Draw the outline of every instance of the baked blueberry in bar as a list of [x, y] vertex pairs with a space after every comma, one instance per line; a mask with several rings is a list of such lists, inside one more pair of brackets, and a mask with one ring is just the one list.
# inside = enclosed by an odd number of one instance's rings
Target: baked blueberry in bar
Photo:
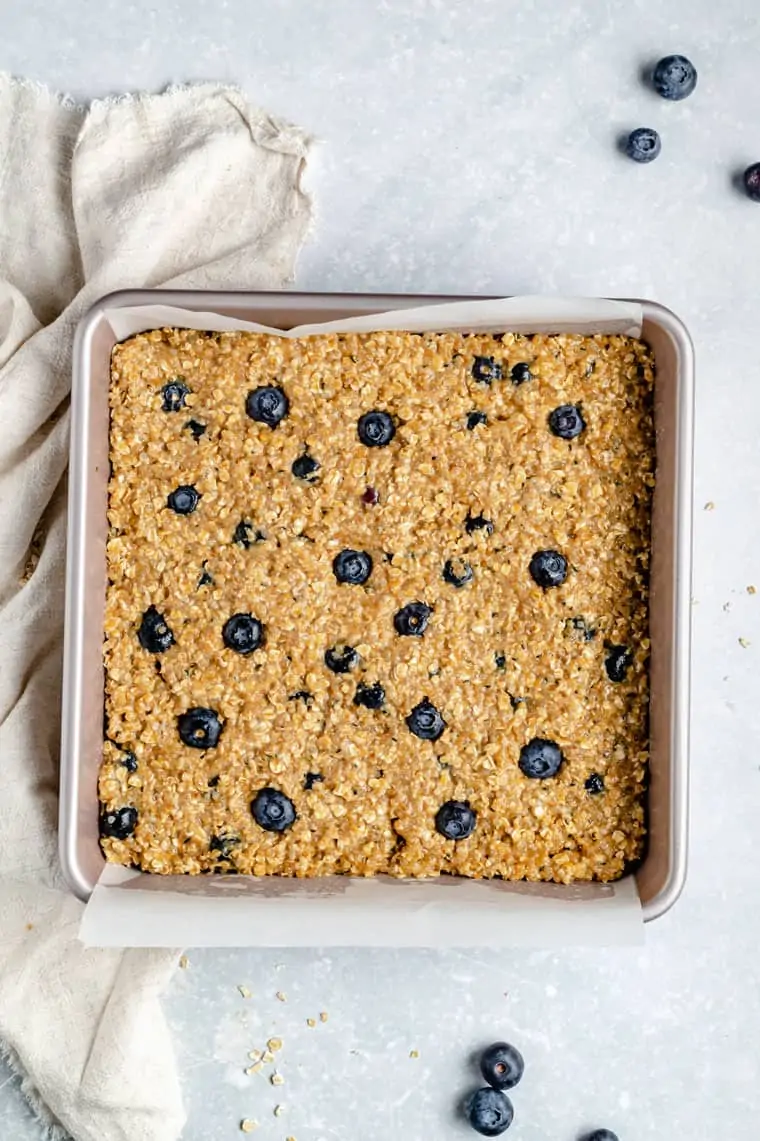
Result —
[[290, 339], [241, 332], [214, 334], [163, 328], [118, 344], [112, 352], [108, 564], [105, 628], [106, 736], [99, 782], [101, 843], [108, 859], [156, 873], [236, 872], [259, 875], [455, 875], [568, 882], [617, 879], [642, 854], [648, 742], [648, 577], [654, 457], [652, 357], [644, 342], [622, 336], [371, 333]]

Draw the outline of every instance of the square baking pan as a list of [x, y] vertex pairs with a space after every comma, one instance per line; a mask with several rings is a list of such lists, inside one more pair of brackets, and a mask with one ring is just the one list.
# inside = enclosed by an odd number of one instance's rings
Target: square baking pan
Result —
[[[144, 290], [126, 291], [103, 298], [84, 316], [74, 344], [60, 794], [60, 854], [65, 877], [75, 895], [88, 900], [105, 864], [98, 837], [98, 775], [103, 743], [104, 682], [102, 636], [106, 586], [107, 489], [109, 474], [109, 409], [110, 355], [116, 340], [107, 315], [121, 309], [159, 304], [256, 322], [280, 329], [388, 311], [484, 298], [442, 296], [225, 292]], [[639, 300], [643, 315], [642, 338], [650, 344], [655, 358], [656, 485], [653, 506], [650, 614], [651, 658], [649, 829], [647, 853], [634, 875], [645, 921], [661, 916], [678, 898], [686, 877], [687, 831], [694, 360], [689, 334], [679, 318], [659, 304]], [[543, 332], [555, 332], [549, 319]]]

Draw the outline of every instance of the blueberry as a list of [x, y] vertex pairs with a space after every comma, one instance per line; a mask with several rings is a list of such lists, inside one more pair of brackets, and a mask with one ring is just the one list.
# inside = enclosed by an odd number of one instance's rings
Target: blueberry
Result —
[[471, 431], [475, 429], [479, 425], [488, 423], [486, 414], [480, 411], [473, 411], [468, 414], [466, 424], [467, 429]]
[[347, 673], [358, 663], [359, 657], [357, 651], [353, 647], [347, 646], [342, 646], [329, 649], [325, 652], [324, 658], [326, 666], [333, 672], [337, 674]]
[[461, 588], [470, 583], [473, 579], [473, 570], [470, 564], [462, 559], [456, 559], [454, 560], [448, 559], [444, 565], [442, 576], [445, 581], [456, 588]]
[[344, 549], [335, 556], [332, 565], [334, 575], [338, 582], [351, 585], [362, 585], [369, 579], [373, 566], [373, 560], [367, 552], [350, 549]]
[[292, 474], [297, 478], [301, 479], [308, 482], [315, 482], [317, 478], [316, 474], [320, 469], [321, 466], [318, 461], [309, 455], [305, 453], [294, 461], [291, 467]]
[[209, 850], [213, 852], [218, 852], [221, 859], [229, 860], [232, 858], [234, 846], [240, 843], [240, 838], [233, 835], [212, 835], [209, 845]]
[[167, 651], [175, 641], [173, 634], [164, 617], [152, 604], [143, 614], [138, 632], [138, 639], [142, 647], [149, 652], [158, 654]]
[[245, 520], [241, 520], [236, 527], [232, 537], [232, 542], [248, 550], [254, 541], [259, 542], [265, 540], [265, 535], [260, 531], [256, 531], [253, 539], [250, 537], [253, 530], [253, 525]]
[[308, 709], [310, 708], [314, 700], [313, 694], [305, 690], [298, 690], [288, 696], [288, 700], [293, 701], [302, 700]]
[[597, 634], [597, 630], [589, 624], [585, 618], [581, 616], [574, 616], [566, 621], [566, 626], [575, 640], [589, 642], [595, 639]]
[[324, 776], [320, 773], [307, 772], [304, 777], [304, 790], [311, 791], [316, 783], [324, 782]]
[[500, 364], [496, 362], [493, 357], [479, 356], [475, 356], [471, 371], [473, 378], [480, 383], [491, 384], [493, 380], [501, 379], [502, 375], [502, 369]]
[[198, 442], [205, 433], [206, 431], [206, 425], [201, 423], [197, 420], [191, 419], [184, 426], [185, 429], [189, 429], [195, 441]]
[[375, 506], [379, 501], [379, 492], [374, 488], [368, 486], [362, 496], [362, 502], [368, 506]]
[[163, 412], [176, 412], [185, 406], [185, 398], [192, 390], [180, 379], [178, 378], [173, 381], [166, 384], [161, 390], [163, 399], [162, 408]]
[[202, 572], [197, 585], [198, 588], [208, 585], [213, 585], [214, 581], [212, 576], [206, 568], [206, 563], [205, 560], [202, 564]]
[[681, 55], [671, 55], [661, 59], [655, 67], [652, 78], [654, 88], [663, 98], [676, 101], [681, 100], [691, 95], [697, 85], [697, 73], [693, 64], [685, 57]]
[[660, 137], [655, 129], [642, 127], [634, 130], [629, 134], [625, 147], [625, 152], [629, 158], [638, 163], [648, 163], [657, 158], [660, 153], [661, 147]]
[[138, 769], [138, 764], [136, 756], [133, 751], [125, 751], [120, 758], [120, 762], [128, 772], [134, 773]]
[[549, 428], [553, 435], [565, 440], [572, 440], [579, 436], [587, 427], [579, 405], [566, 404], [558, 407], [552, 411], [548, 418]]
[[497, 1042], [486, 1049], [481, 1056], [480, 1066], [482, 1075], [491, 1087], [498, 1090], [509, 1090], [518, 1084], [524, 1074], [524, 1061], [520, 1052], [513, 1046], [504, 1042]]
[[519, 767], [525, 776], [534, 779], [547, 779], [555, 776], [561, 767], [564, 757], [559, 747], [555, 742], [541, 738], [533, 738], [520, 750]]
[[424, 602], [416, 601], [406, 605], [397, 612], [394, 617], [394, 626], [398, 635], [409, 636], [422, 636], [426, 629], [433, 609]]
[[378, 681], [370, 685], [363, 683], [359, 683], [354, 698], [354, 704], [365, 707], [370, 710], [377, 710], [383, 707], [385, 700], [385, 692], [383, 687]]
[[531, 559], [529, 565], [529, 572], [535, 583], [544, 589], [559, 587], [566, 580], [568, 567], [566, 558], [557, 551], [549, 549], [536, 552]]
[[222, 640], [226, 647], [242, 655], [250, 654], [262, 645], [264, 638], [264, 628], [261, 622], [249, 613], [238, 613], [229, 618], [225, 623], [222, 630]]
[[134, 807], [129, 806], [111, 811], [105, 810], [101, 813], [99, 825], [101, 836], [123, 840], [133, 834], [138, 821], [138, 813]]
[[469, 1122], [475, 1131], [487, 1137], [499, 1136], [509, 1128], [513, 1120], [514, 1114], [512, 1103], [504, 1093], [489, 1086], [475, 1092], [469, 1101], [467, 1112]]
[[632, 655], [626, 646], [620, 645], [607, 645], [607, 655], [605, 659], [605, 670], [610, 681], [617, 683], [625, 681], [628, 669], [632, 662]]
[[446, 727], [446, 722], [438, 709], [426, 697], [415, 706], [405, 720], [410, 732], [422, 740], [437, 741], [442, 735]]
[[605, 786], [603, 777], [598, 773], [591, 773], [584, 783], [584, 787], [587, 792], [592, 795], [599, 795], [605, 791]]
[[504, 670], [506, 666], [506, 657], [504, 653], [500, 651], [496, 651], [494, 654], [494, 659], [496, 668], [500, 670]]
[[252, 420], [263, 423], [274, 430], [289, 412], [289, 401], [282, 388], [275, 386], [260, 386], [249, 393], [246, 402], [246, 413]]
[[532, 376], [529, 365], [525, 362], [519, 362], [512, 366], [510, 374], [511, 380], [515, 386], [519, 386], [531, 380]]
[[745, 171], [743, 177], [744, 184], [747, 195], [750, 199], [756, 202], [760, 202], [760, 162], [750, 165]]
[[359, 418], [357, 428], [360, 441], [368, 447], [383, 447], [388, 445], [394, 437], [396, 429], [392, 418], [389, 413], [382, 411], [370, 411]]
[[265, 787], [258, 792], [251, 804], [251, 812], [257, 824], [265, 830], [280, 833], [288, 829], [295, 822], [296, 814], [293, 803], [285, 794], [278, 790], [270, 787]]
[[472, 516], [468, 513], [464, 523], [465, 529], [468, 534], [471, 534], [478, 530], [484, 530], [487, 535], [492, 535], [494, 528], [493, 522], [482, 515]]
[[204, 707], [193, 707], [178, 716], [178, 729], [180, 738], [184, 744], [190, 747], [200, 749], [215, 748], [218, 744], [222, 729], [222, 724], [218, 715], [215, 711]]
[[167, 500], [167, 505], [171, 510], [180, 515], [188, 515], [194, 512], [201, 497], [194, 486], [190, 485], [181, 485], [168, 495]]
[[435, 826], [438, 833], [448, 840], [457, 841], [466, 838], [472, 834], [476, 826], [477, 815], [467, 802], [463, 802], [451, 800], [445, 803], [439, 808], [435, 818]]
[[610, 1130], [602, 1128], [585, 1135], [580, 1141], [618, 1141], [618, 1136]]

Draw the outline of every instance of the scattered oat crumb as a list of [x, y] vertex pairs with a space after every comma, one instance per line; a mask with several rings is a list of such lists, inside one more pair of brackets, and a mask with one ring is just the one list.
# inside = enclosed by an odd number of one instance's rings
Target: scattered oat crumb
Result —
[[275, 997], [281, 1002], [287, 1002], [287, 997], [283, 991], [277, 991]]
[[306, 1020], [307, 1026], [312, 1027], [312, 1028], [316, 1026], [316, 1019], [312, 1018], [307, 1018]]
[[328, 1013], [323, 1011], [324, 1012], [320, 1012], [319, 1018], [322, 1023], [326, 1023], [328, 1020]]
[[750, 641], [742, 637], [739, 637], [738, 641], [741, 647], [747, 649], [750, 645]]
[[268, 1040], [267, 1044], [269, 1051], [276, 1052], [282, 1049], [283, 1043], [281, 1039], [277, 1037], [273, 1037]]
[[282, 1104], [277, 1104], [274, 1108], [273, 1112], [275, 1117], [281, 1117], [285, 1110], [285, 1106]]
[[286, 1138], [286, 1141], [296, 1141], [295, 1137], [291, 1136], [290, 1136]]
[[280, 1086], [284, 1084], [284, 1077], [279, 1072], [275, 1071], [270, 1078], [270, 1083], [274, 1086]]
[[245, 999], [252, 998], [252, 993], [246, 986], [242, 985], [238, 985], [237, 989], [242, 997]]
[[248, 1055], [249, 1059], [253, 1060], [254, 1062], [259, 1061], [262, 1057], [262, 1051], [257, 1049], [249, 1051]]
[[240, 1130], [244, 1133], [250, 1133], [258, 1128], [258, 1122], [254, 1120], [245, 1118], [240, 1122]]
[[245, 1073], [249, 1075], [260, 1072], [262, 1069], [264, 1064], [263, 1061], [257, 1061], [252, 1065], [245, 1070]]
[[34, 926], [34, 924], [30, 922], [29, 922], [24, 926], [26, 926], [26, 930], [29, 931], [33, 930]]
[[185, 970], [189, 965], [189, 958], [184, 954], [180, 956], [178, 963], [179, 968]]
[[704, 510], [706, 511], [710, 511], [714, 510], [716, 504], [712, 501], [707, 501], [709, 502], [705, 503]]
[[263, 1055], [263, 1062], [269, 1064], [274, 1063], [274, 1054], [270, 1050], [266, 1050]]
[[757, 594], [757, 588], [753, 585], [748, 585], [746, 589], [748, 594], [753, 595]]
[[410, 1052], [409, 1057], [413, 1059], [415, 1059], [419, 1058], [419, 1051], [413, 1048]]

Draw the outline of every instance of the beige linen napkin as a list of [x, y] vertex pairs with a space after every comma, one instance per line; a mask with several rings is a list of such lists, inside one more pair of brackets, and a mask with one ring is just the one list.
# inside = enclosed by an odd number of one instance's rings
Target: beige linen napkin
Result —
[[207, 85], [171, 89], [162, 95], [96, 102], [87, 110], [26, 83], [0, 76], [0, 594], [0, 1049], [24, 1078], [24, 1090], [55, 1138], [70, 1134], [78, 1141], [170, 1141], [181, 1133], [183, 1113], [172, 1048], [158, 1000], [178, 957], [172, 952], [84, 950], [76, 938], [81, 908], [62, 884], [56, 853], [57, 780], [70, 354], [75, 322], [98, 296], [120, 287], [169, 285], [278, 289], [293, 276], [295, 259], [309, 225], [310, 203], [299, 185], [309, 146], [303, 133], [251, 108], [238, 90]]

